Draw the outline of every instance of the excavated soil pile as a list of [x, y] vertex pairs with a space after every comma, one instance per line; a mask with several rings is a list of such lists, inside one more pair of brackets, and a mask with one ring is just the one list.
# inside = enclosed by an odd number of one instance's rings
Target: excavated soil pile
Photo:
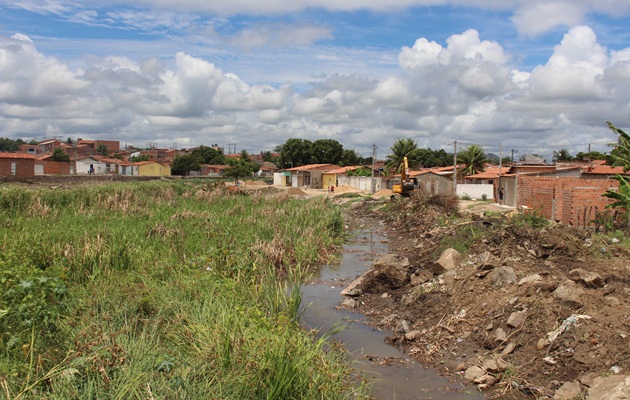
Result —
[[248, 180], [243, 182], [247, 186], [269, 186], [268, 184], [262, 181]]
[[[368, 215], [387, 226], [392, 244], [389, 252], [406, 256], [409, 260], [406, 283], [397, 288], [362, 293], [353, 304], [370, 319], [370, 323], [396, 331], [387, 341], [404, 349], [415, 359], [440, 368], [444, 373], [464, 376], [484, 389], [528, 393], [538, 398], [553, 397], [562, 385], [571, 385], [585, 393], [596, 377], [630, 372], [630, 252], [611, 238], [598, 236], [563, 225], [555, 224], [542, 225], [539, 217], [518, 215], [510, 218], [493, 213], [491, 218], [481, 214], [455, 218], [456, 210], [445, 199], [413, 198], [392, 204], [380, 203], [373, 201], [360, 204], [353, 210], [356, 217]], [[447, 269], [437, 261], [446, 248], [459, 249], [464, 256]]]
[[340, 194], [352, 192], [359, 192], [360, 190], [356, 188], [349, 186], [339, 186], [334, 188], [334, 193], [336, 194]]
[[390, 197], [393, 193], [393, 191], [389, 189], [382, 189], [374, 194], [375, 197]]
[[287, 190], [288, 195], [295, 196], [304, 196], [308, 195], [301, 189], [292, 187], [288, 189]]

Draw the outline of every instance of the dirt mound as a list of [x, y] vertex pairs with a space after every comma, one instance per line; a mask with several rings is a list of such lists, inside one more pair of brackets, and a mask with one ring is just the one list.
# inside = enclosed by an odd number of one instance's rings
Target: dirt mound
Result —
[[352, 192], [359, 192], [360, 190], [356, 188], [349, 186], [339, 186], [334, 188], [334, 193], [336, 194], [340, 194]]
[[393, 193], [393, 191], [389, 189], [382, 189], [380, 190], [374, 194], [374, 196], [379, 197], [390, 197]]
[[307, 196], [306, 192], [299, 188], [290, 187], [292, 188], [287, 189], [287, 193], [292, 196]]
[[[586, 387], [594, 377], [608, 374], [614, 365], [624, 371], [630, 370], [630, 348], [627, 341], [630, 334], [630, 267], [627, 262], [629, 251], [614, 240], [600, 237], [560, 224], [546, 224], [523, 215], [510, 218], [495, 216], [491, 218], [475, 215], [455, 217], [456, 213], [443, 212], [451, 205], [406, 200], [398, 203], [383, 202], [388, 211], [372, 215], [391, 229], [392, 252], [409, 257], [409, 283], [398, 289], [361, 295], [357, 308], [375, 324], [395, 314], [406, 321], [409, 331], [393, 333], [387, 341], [403, 348], [414, 358], [442, 369], [445, 373], [480, 368], [485, 376], [475, 383], [504, 391], [517, 390], [537, 396], [551, 396], [565, 382], [579, 381]], [[457, 248], [464, 256], [463, 261], [441, 275], [433, 275], [434, 265], [443, 249]], [[356, 207], [357, 217], [377, 208], [373, 201], [364, 207]]]
[[269, 186], [268, 184], [263, 181], [255, 180], [248, 180], [243, 182], [247, 186]]

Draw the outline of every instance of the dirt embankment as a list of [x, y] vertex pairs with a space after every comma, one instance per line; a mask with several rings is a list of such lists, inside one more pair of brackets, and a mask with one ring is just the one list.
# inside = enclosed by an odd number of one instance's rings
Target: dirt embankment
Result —
[[[463, 376], [495, 394], [504, 392], [525, 393], [536, 398], [552, 398], [570, 386], [584, 395], [596, 377], [630, 372], [630, 252], [611, 237], [600, 237], [559, 224], [531, 227], [541, 221], [532, 216], [513, 215], [484, 211], [454, 218], [458, 208], [451, 203], [425, 199], [407, 199], [393, 206], [374, 201], [355, 204], [354, 215], [375, 219], [387, 225], [391, 237], [390, 252], [406, 256], [410, 262], [405, 268], [409, 279], [399, 287], [388, 280], [366, 288], [352, 305], [369, 317], [372, 324], [396, 331], [387, 341], [404, 349], [414, 358], [426, 365], [433, 365], [445, 373]], [[449, 266], [435, 265], [443, 250], [450, 247], [460, 249], [464, 256]]]

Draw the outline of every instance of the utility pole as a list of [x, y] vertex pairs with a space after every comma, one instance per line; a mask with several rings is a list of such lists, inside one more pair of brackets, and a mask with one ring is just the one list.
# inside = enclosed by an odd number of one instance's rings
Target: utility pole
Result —
[[[502, 176], [502, 145], [500, 142], [500, 152], [499, 169], [498, 186], [498, 190], [501, 190]], [[499, 199], [500, 204], [501, 203], [501, 199]]]
[[457, 142], [455, 139], [454, 143], [453, 168], [453, 195], [457, 197], [457, 190], [456, 192], [457, 184]]
[[375, 194], [375, 172], [376, 152], [376, 146], [377, 145], [373, 144], [372, 153], [372, 164], [371, 183], [371, 194]]

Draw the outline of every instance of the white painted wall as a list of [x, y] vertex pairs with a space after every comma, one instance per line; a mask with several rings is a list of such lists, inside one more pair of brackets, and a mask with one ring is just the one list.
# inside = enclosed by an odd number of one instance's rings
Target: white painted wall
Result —
[[[364, 191], [371, 192], [372, 184], [372, 178], [370, 177], [349, 176], [343, 175], [338, 175], [337, 182], [338, 186], [349, 186]], [[383, 188], [386, 188], [382, 178], [376, 177], [374, 178], [375, 184], [375, 193], [379, 191]]]
[[482, 199], [482, 195], [485, 194], [488, 200], [492, 200], [494, 198], [493, 185], [491, 184], [459, 184], [458, 182], [456, 191], [457, 197], [463, 197], [467, 196], [473, 199], [480, 200]]

